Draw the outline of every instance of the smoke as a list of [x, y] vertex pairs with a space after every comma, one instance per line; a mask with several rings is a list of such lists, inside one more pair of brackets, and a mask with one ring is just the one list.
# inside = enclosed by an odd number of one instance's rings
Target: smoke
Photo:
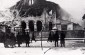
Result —
[[69, 13], [62, 8], [60, 7], [59, 11], [60, 17], [61, 19], [71, 21], [71, 17], [72, 17]]

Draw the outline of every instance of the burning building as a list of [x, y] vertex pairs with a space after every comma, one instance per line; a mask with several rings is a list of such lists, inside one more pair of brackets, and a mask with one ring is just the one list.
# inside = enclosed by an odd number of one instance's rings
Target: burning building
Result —
[[[49, 1], [43, 0], [19, 0], [21, 1], [17, 2], [17, 4], [10, 8], [11, 13], [15, 16], [14, 17], [13, 24], [16, 24], [16, 27], [20, 27], [22, 21], [24, 21], [26, 24], [26, 29], [30, 29], [27, 27], [29, 27], [29, 23], [32, 22], [34, 23], [34, 27], [36, 30], [36, 25], [38, 21], [42, 22], [43, 25], [42, 25], [44, 29], [47, 28], [46, 30], [50, 29], [47, 27], [49, 27], [49, 23], [52, 22], [52, 24], [54, 24], [52, 28], [55, 27], [56, 27], [57, 24], [62, 25], [59, 20], [61, 20], [63, 18], [67, 17], [68, 20], [70, 16], [69, 14], [64, 14], [67, 12], [63, 12], [62, 7], [61, 9], [59, 5]], [[68, 25], [67, 22], [66, 25]]]
[[[15, 22], [19, 25], [21, 25], [21, 21], [24, 21], [26, 23], [26, 27], [27, 29], [29, 25], [27, 24], [31, 21], [35, 24], [39, 21], [43, 22], [41, 23], [43, 24], [49, 24], [49, 22], [51, 22], [55, 23], [56, 21], [55, 22], [56, 18], [60, 17], [59, 16], [59, 11], [58, 10], [60, 9], [59, 5], [48, 1], [42, 0], [22, 0], [17, 3], [17, 4], [10, 8], [10, 9], [13, 14], [15, 18], [14, 19], [14, 24]], [[36, 24], [35, 27], [36, 29]], [[46, 26], [47, 25], [45, 25], [45, 26]]]

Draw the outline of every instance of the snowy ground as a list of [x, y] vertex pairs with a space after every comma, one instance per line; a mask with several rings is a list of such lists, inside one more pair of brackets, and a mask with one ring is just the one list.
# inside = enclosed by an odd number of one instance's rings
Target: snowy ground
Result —
[[3, 43], [0, 43], [0, 55], [85, 55], [85, 43], [84, 45], [83, 41], [74, 41], [70, 40], [72, 41], [66, 41], [66, 47], [60, 47], [60, 45], [59, 43], [59, 47], [54, 47], [54, 43], [52, 41], [52, 43], [45, 41], [42, 42], [43, 43], [43, 47], [41, 49], [41, 43], [40, 41], [34, 42], [34, 40], [31, 44], [30, 42], [30, 47], [25, 47], [25, 44], [20, 45], [23, 47], [17, 47], [17, 44], [15, 48], [4, 48], [3, 45], [4, 47]]

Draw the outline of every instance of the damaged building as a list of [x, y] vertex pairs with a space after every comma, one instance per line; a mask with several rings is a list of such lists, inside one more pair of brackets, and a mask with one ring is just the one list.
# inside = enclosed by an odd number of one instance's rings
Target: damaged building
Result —
[[[29, 23], [32, 22], [34, 23], [34, 29], [38, 29], [37, 28], [36, 24], [37, 26], [37, 22], [42, 22], [43, 30], [49, 30], [49, 23], [52, 23], [53, 24], [52, 28], [55, 29], [64, 30], [68, 30], [68, 25], [72, 24], [72, 22], [67, 20], [69, 19], [70, 19], [70, 15], [64, 11], [64, 13], [61, 7], [59, 5], [49, 1], [43, 0], [19, 0], [21, 1], [17, 2], [17, 4], [11, 7], [10, 10], [10, 11], [14, 16], [13, 24], [15, 24], [15, 27], [20, 27], [21, 25], [21, 23], [22, 21], [26, 23], [26, 29], [29, 29]], [[72, 25], [69, 30], [73, 30], [72, 27]], [[64, 20], [65, 18], [66, 20]]]

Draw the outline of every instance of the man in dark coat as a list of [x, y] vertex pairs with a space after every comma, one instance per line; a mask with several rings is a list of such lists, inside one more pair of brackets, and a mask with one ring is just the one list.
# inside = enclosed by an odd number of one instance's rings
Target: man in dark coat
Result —
[[26, 47], [29, 47], [29, 42], [30, 44], [29, 40], [30, 41], [29, 33], [27, 31], [25, 37]]
[[56, 46], [56, 41], [57, 43], [57, 48], [58, 46], [59, 35], [58, 30], [57, 30], [54, 35], [53, 38], [54, 36], [53, 40], [55, 41], [55, 48]]
[[6, 48], [10, 47], [8, 45], [9, 36], [8, 33], [5, 33], [4, 38], [4, 47]]
[[16, 41], [16, 37], [15, 39], [14, 33], [10, 33], [10, 42], [9, 43], [12, 48], [15, 47]]
[[10, 47], [7, 45], [11, 45], [9, 46], [13, 48], [14, 46], [15, 48], [16, 39], [13, 33], [9, 32], [11, 33], [6, 33], [4, 39], [4, 43], [5, 47]]
[[60, 41], [61, 45], [62, 48], [62, 46], [65, 47], [65, 38], [66, 34], [65, 31], [61, 31]]
[[36, 38], [35, 40], [36, 37], [34, 32], [31, 32], [31, 44], [33, 40], [36, 42]]
[[22, 42], [22, 36], [18, 31], [17, 38], [18, 47], [20, 47], [20, 45]]
[[52, 42], [53, 40], [53, 31], [50, 31], [49, 34], [48, 41]]
[[49, 33], [48, 41], [52, 42], [51, 37], [52, 37], [51, 34], [51, 30]]

